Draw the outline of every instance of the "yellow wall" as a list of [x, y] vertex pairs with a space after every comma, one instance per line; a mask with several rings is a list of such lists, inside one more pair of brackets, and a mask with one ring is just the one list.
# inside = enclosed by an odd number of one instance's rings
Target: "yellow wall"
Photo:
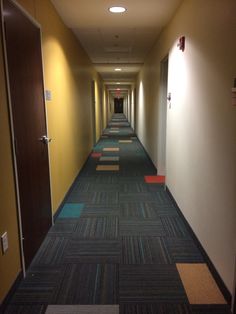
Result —
[[[96, 135], [99, 139], [102, 126], [101, 96], [102, 88], [99, 76], [95, 71], [89, 58], [73, 34], [64, 24], [57, 14], [53, 6], [49, 0], [19, 0], [18, 2], [40, 23], [42, 31], [42, 46], [45, 84], [45, 88], [52, 91], [52, 101], [46, 102], [46, 108], [48, 124], [48, 135], [53, 139], [49, 147], [53, 213], [55, 213], [69, 188], [83, 165], [93, 145], [92, 114], [92, 81], [95, 80], [96, 92], [96, 114], [97, 126]], [[10, 146], [9, 125], [7, 114], [6, 95], [1, 92], [0, 123], [0, 144], [4, 149], [0, 156], [0, 180], [5, 182], [0, 182], [1, 189], [0, 228], [1, 233], [7, 230], [9, 234], [10, 248], [6, 256], [0, 256], [0, 276], [1, 280], [0, 289], [0, 301], [4, 298], [20, 270], [20, 264], [15, 194], [13, 180], [12, 159]], [[5, 84], [4, 79], [1, 54], [0, 65], [0, 71], [1, 87]]]
[[[164, 57], [169, 53], [168, 90], [172, 94], [171, 107], [167, 107], [166, 167], [167, 185], [185, 216], [214, 264], [229, 290], [233, 292], [233, 281], [235, 269], [236, 243], [236, 196], [235, 192], [236, 188], [236, 108], [231, 105], [231, 90], [236, 73], [236, 42], [232, 39], [236, 37], [236, 4], [235, 0], [224, 1], [220, 0], [184, 0], [173, 19], [162, 33], [153, 49], [148, 56], [137, 81], [137, 131], [140, 138], [155, 164], [159, 166], [158, 151], [162, 148], [158, 139], [160, 105], [160, 64]], [[178, 38], [184, 35], [186, 39], [186, 48], [183, 53], [177, 48]]]
[[46, 104], [48, 123], [48, 133], [52, 141], [50, 145], [51, 182], [52, 186], [53, 206], [53, 211], [56, 211], [72, 182], [78, 173], [86, 159], [93, 145], [92, 118], [92, 80], [95, 79], [96, 115], [96, 133], [97, 141], [100, 136], [101, 128], [101, 120], [100, 81], [98, 76], [93, 69], [91, 62], [72, 32], [67, 28], [59, 17], [50, 1], [46, 0], [19, 0], [18, 2], [26, 8], [29, 8], [31, 13], [40, 24], [42, 28], [42, 41], [45, 83], [45, 89], [51, 90], [52, 94], [52, 101], [48, 101]]
[[7, 98], [6, 95], [4, 73], [2, 49], [2, 41], [0, 41], [0, 84], [1, 88], [0, 99], [0, 146], [1, 150], [0, 159], [0, 229], [0, 236], [6, 231], [8, 232], [9, 249], [3, 256], [1, 251], [0, 254], [0, 303], [16, 278], [21, 269], [20, 260], [19, 245], [17, 221], [17, 213], [15, 195], [14, 178], [11, 151], [11, 143], [8, 116]]

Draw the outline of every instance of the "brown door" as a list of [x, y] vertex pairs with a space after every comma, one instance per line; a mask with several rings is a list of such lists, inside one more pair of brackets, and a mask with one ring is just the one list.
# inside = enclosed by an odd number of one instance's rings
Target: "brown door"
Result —
[[49, 169], [47, 138], [40, 140], [42, 136], [47, 134], [46, 126], [44, 96], [42, 63], [40, 30], [20, 9], [9, 0], [3, 0], [3, 12], [6, 43], [6, 57], [8, 69], [10, 97], [11, 103], [13, 123], [16, 157], [19, 192], [22, 226], [24, 255], [26, 268], [28, 266], [44, 238], [51, 224], [51, 205], [50, 192]]

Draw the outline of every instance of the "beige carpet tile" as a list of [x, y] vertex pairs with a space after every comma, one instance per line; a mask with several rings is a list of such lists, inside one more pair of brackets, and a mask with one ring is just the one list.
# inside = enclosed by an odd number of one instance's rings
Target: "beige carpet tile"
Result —
[[98, 165], [96, 168], [97, 171], [119, 171], [119, 165]]
[[119, 143], [132, 143], [134, 141], [130, 140], [119, 140]]
[[184, 287], [190, 304], [226, 304], [226, 302], [206, 264], [201, 263], [197, 264], [193, 263], [194, 264], [177, 263], [176, 265]]
[[106, 147], [108, 148], [103, 148], [103, 151], [112, 152], [118, 152], [120, 149], [117, 147]]

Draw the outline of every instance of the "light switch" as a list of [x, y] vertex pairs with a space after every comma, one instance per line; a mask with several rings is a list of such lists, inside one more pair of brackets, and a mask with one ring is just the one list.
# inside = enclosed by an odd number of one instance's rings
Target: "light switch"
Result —
[[45, 100], [47, 101], [51, 101], [52, 99], [52, 94], [51, 90], [45, 90]]
[[2, 252], [4, 255], [5, 253], [8, 249], [8, 236], [6, 231], [1, 237]]

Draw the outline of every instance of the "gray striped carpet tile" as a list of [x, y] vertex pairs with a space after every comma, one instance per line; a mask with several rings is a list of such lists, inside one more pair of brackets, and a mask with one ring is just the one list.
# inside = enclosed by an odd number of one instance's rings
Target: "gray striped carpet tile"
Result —
[[63, 277], [64, 267], [59, 267], [51, 266], [53, 267], [46, 266], [48, 267], [31, 267], [30, 271], [28, 271], [25, 279], [21, 283], [19, 287], [11, 300], [11, 303], [16, 304], [23, 304], [27, 305], [32, 304], [50, 304], [53, 300], [53, 296], [56, 290], [57, 290], [58, 284]]
[[113, 191], [115, 192], [120, 190], [120, 186], [121, 185], [113, 183], [114, 184], [109, 183], [95, 183], [91, 180], [90, 184], [89, 182], [84, 183], [82, 182], [81, 182], [78, 184], [76, 186], [72, 191], [70, 195], [72, 197], [79, 197], [79, 194], [87, 193], [91, 193], [95, 191], [98, 192], [104, 192], [104, 191], [108, 192]]
[[32, 265], [43, 266], [47, 266], [45, 265], [51, 266], [56, 265], [60, 265], [62, 261], [62, 257], [67, 246], [69, 241], [68, 237], [64, 237], [60, 236], [61, 237], [55, 236], [50, 236], [48, 235], [43, 242], [33, 261], [31, 267]]
[[171, 237], [190, 237], [190, 236], [185, 225], [183, 221], [180, 217], [176, 216], [165, 216], [167, 217], [162, 217], [160, 218], [164, 228], [166, 236]]
[[148, 187], [148, 185], [143, 182], [127, 182], [129, 183], [124, 183], [121, 185], [121, 189], [120, 189], [122, 193], [142, 193], [149, 192]]
[[120, 173], [118, 178], [117, 176], [117, 182], [120, 184], [129, 184], [131, 185], [136, 183], [137, 182], [141, 182], [142, 184], [143, 180], [143, 175], [137, 176], [131, 176], [131, 177], [126, 174], [121, 175]]
[[70, 194], [71, 196], [71, 194], [75, 195], [73, 194], [78, 194], [80, 191], [80, 193], [84, 193], [88, 192], [89, 187], [91, 183], [91, 179], [86, 181], [85, 180], [81, 180], [77, 182], [76, 183], [73, 188]]
[[153, 303], [187, 303], [187, 298], [175, 265], [120, 265], [119, 276], [120, 302], [133, 303], [144, 303], [148, 302]]
[[78, 219], [67, 219], [59, 218], [61, 219], [57, 219], [55, 223], [51, 228], [49, 231], [49, 235], [57, 235], [62, 237], [65, 236], [72, 234], [75, 231], [77, 222], [78, 222]]
[[230, 308], [229, 305], [191, 305], [192, 314], [231, 314]]
[[117, 304], [118, 298], [117, 296], [118, 292], [117, 290], [118, 286], [118, 268], [116, 264], [89, 264], [67, 264], [65, 270], [64, 275], [58, 286], [58, 289], [54, 295], [53, 301], [49, 304], [59, 304], [64, 305], [69, 304], [73, 305], [80, 304]]
[[[97, 172], [92, 176], [80, 176], [78, 180], [80, 183], [84, 184], [88, 183], [90, 184], [92, 182], [98, 184], [103, 184], [101, 183], [108, 184], [115, 184], [119, 182], [119, 180], [118, 176], [113, 174], [113, 175], [107, 173], [103, 173], [102, 175]], [[76, 189], [76, 183], [74, 188]]]
[[81, 193], [74, 195], [70, 195], [67, 200], [67, 202], [72, 202], [70, 203], [76, 202], [80, 203], [97, 204], [118, 204], [119, 194], [118, 192], [109, 191], [111, 192], [99, 191], [100, 192], [93, 191], [95, 192], [85, 193]]
[[119, 305], [49, 305], [45, 314], [119, 314]]
[[104, 156], [100, 157], [99, 161], [101, 162], [102, 161], [106, 161], [104, 162], [110, 161], [114, 161], [112, 162], [117, 161], [119, 161], [120, 157], [118, 156]]
[[79, 239], [84, 239], [82, 238], [91, 239], [114, 239], [118, 238], [118, 229], [119, 224], [118, 217], [116, 216], [103, 216], [99, 217], [89, 217], [83, 218], [81, 217], [78, 222], [76, 230], [73, 234], [73, 237]]
[[65, 263], [112, 263], [116, 264], [120, 263], [121, 247], [120, 241], [116, 240], [89, 240], [70, 240], [66, 250], [64, 250], [63, 261]]
[[81, 215], [81, 218], [89, 217], [104, 216], [119, 216], [119, 209], [117, 205], [113, 206], [109, 205], [108, 206], [104, 205], [88, 205], [90, 206], [86, 206]]
[[156, 204], [152, 204], [152, 205], [155, 209], [155, 211], [159, 217], [172, 216], [178, 216], [179, 218], [179, 215], [176, 208], [173, 204], [161, 205]]
[[158, 201], [159, 198], [157, 193], [150, 193], [144, 192], [140, 193], [136, 192], [137, 193], [120, 193], [120, 203], [127, 203], [131, 202], [131, 204], [134, 200], [137, 202], [153, 202]]
[[161, 222], [160, 219], [153, 220], [149, 219], [143, 220], [131, 219], [133, 220], [120, 220], [119, 227], [120, 232], [120, 236], [157, 236], [157, 237], [165, 235], [165, 231]]
[[148, 175], [153, 175], [153, 172], [150, 170], [148, 170], [140, 168], [133, 168], [127, 165], [127, 166], [120, 165], [120, 169], [119, 174], [124, 175], [135, 176], [139, 176], [147, 174]]
[[203, 257], [193, 240], [190, 238], [171, 238], [165, 237], [163, 240], [165, 243], [170, 256], [173, 263], [192, 263], [190, 262], [199, 263], [203, 263], [204, 261]]
[[172, 262], [169, 256], [164, 243], [161, 238], [157, 237], [135, 237], [129, 236], [131, 237], [125, 236], [127, 237], [122, 237], [122, 263], [125, 264], [168, 264]]
[[160, 205], [169, 205], [173, 204], [169, 196], [165, 190], [163, 189], [165, 188], [161, 188], [157, 193], [158, 195], [158, 199], [157, 204]]
[[155, 206], [152, 206], [152, 204], [141, 202], [135, 202], [131, 203], [122, 203], [118, 206], [120, 206], [120, 218], [129, 218], [154, 219], [158, 218], [158, 215], [155, 209]]
[[4, 314], [44, 314], [46, 309], [46, 305], [41, 304], [37, 305], [38, 304], [34, 305], [33, 304], [29, 305], [16, 305], [12, 304], [8, 306], [4, 312]]
[[172, 314], [192, 314], [188, 304], [181, 303], [179, 304], [167, 304], [147, 303], [143, 303], [131, 304], [121, 303], [120, 306], [120, 314]]

